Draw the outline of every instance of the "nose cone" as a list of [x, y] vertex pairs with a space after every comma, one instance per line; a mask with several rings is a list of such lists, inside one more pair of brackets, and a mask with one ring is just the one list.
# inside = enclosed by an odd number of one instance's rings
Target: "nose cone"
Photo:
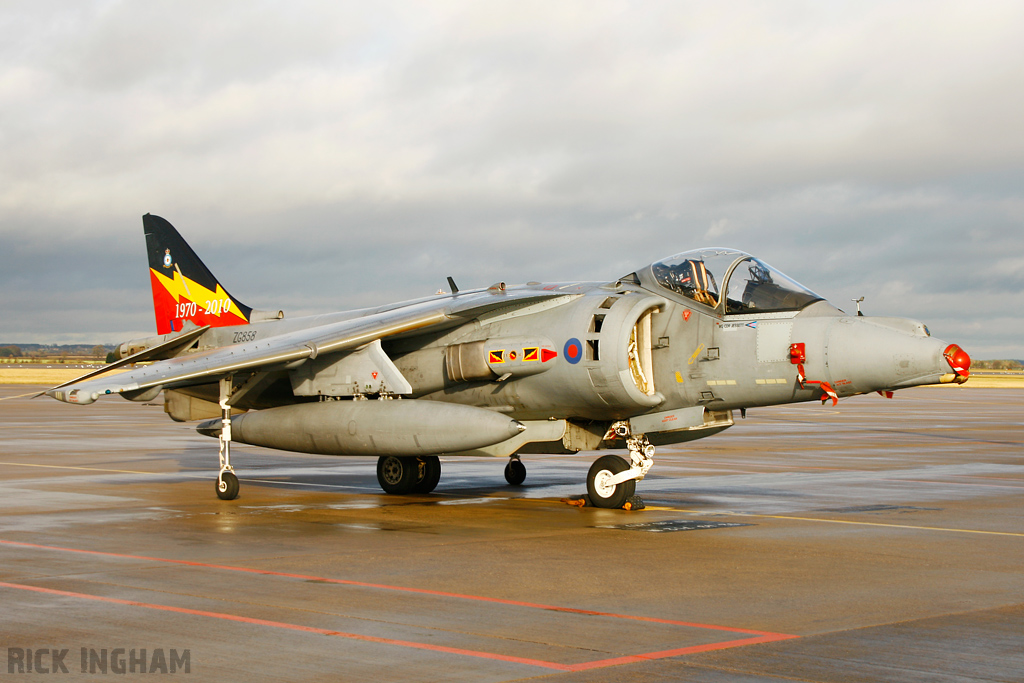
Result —
[[837, 390], [843, 387], [842, 394], [863, 393], [925, 385], [967, 381], [971, 359], [959, 346], [931, 337], [922, 323], [905, 319], [861, 317], [840, 319], [830, 330], [828, 345], [828, 369]]
[[956, 344], [951, 344], [944, 350], [944, 355], [955, 376], [951, 381], [961, 384], [968, 380], [970, 372], [971, 360], [968, 354]]

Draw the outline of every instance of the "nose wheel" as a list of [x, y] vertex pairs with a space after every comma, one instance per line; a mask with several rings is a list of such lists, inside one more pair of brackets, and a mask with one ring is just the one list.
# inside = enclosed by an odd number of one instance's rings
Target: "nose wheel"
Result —
[[630, 471], [630, 463], [619, 456], [613, 455], [607, 455], [601, 457], [592, 464], [587, 477], [587, 490], [592, 504], [596, 507], [613, 509], [623, 507], [627, 500], [635, 494], [636, 479], [628, 479], [624, 481], [616, 481], [616, 475]]

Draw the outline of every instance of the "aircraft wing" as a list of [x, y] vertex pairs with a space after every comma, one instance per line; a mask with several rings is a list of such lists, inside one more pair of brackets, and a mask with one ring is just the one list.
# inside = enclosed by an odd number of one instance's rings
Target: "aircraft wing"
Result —
[[162, 389], [214, 382], [221, 377], [236, 373], [288, 369], [320, 355], [352, 350], [377, 340], [400, 334], [449, 327], [493, 311], [516, 308], [561, 297], [567, 300], [575, 297], [564, 292], [533, 289], [493, 289], [460, 293], [356, 318], [303, 329], [256, 340], [184, 355], [118, 374], [100, 377], [90, 375], [47, 391], [46, 395], [68, 403], [87, 404], [104, 395], [121, 394], [129, 398], [137, 398], [152, 392], [154, 397]]

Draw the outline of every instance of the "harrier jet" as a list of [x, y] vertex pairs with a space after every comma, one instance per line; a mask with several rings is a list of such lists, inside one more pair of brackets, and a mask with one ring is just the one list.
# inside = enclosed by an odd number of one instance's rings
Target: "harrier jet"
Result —
[[616, 508], [635, 504], [635, 488], [653, 466], [656, 446], [708, 437], [734, 425], [734, 412], [754, 407], [839, 398], [930, 384], [966, 382], [971, 358], [956, 345], [935, 339], [924, 324], [908, 319], [849, 315], [758, 258], [734, 249], [708, 248], [680, 253], [608, 282], [497, 283], [485, 288], [460, 291], [449, 276], [450, 293], [372, 308], [298, 318], [245, 306], [222, 286], [168, 221], [148, 213], [143, 219], [158, 336], [124, 342], [115, 353], [119, 360], [103, 369], [45, 392], [58, 400], [85, 406], [108, 394], [148, 402], [163, 394], [166, 412], [176, 421], [202, 420], [197, 431], [220, 440], [216, 494], [227, 501], [238, 496], [239, 484], [231, 461], [231, 442], [313, 454], [376, 457], [379, 485], [389, 494], [430, 493], [441, 478], [440, 455], [506, 458], [505, 476], [511, 486], [524, 483], [523, 455], [624, 449], [629, 457], [608, 453], [597, 458], [586, 477], [589, 500], [598, 507]]

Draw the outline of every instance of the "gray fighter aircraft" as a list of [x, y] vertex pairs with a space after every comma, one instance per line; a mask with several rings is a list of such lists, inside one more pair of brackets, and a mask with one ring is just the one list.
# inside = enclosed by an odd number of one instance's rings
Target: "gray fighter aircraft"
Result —
[[115, 393], [133, 401], [151, 401], [163, 392], [166, 412], [177, 421], [203, 420], [197, 431], [220, 439], [217, 496], [233, 500], [240, 490], [229, 450], [232, 441], [284, 450], [329, 455], [378, 456], [377, 475], [382, 490], [393, 494], [430, 493], [442, 474], [438, 455], [506, 458], [505, 476], [510, 485], [521, 485], [527, 474], [520, 455], [625, 449], [629, 458], [609, 453], [598, 458], [588, 472], [587, 489], [592, 504], [608, 508], [636, 505], [635, 486], [650, 471], [656, 446], [707, 437], [734, 425], [733, 412], [760, 406], [839, 398], [921, 385], [967, 381], [971, 358], [957, 346], [935, 339], [924, 324], [909, 319], [850, 316], [758, 258], [736, 250], [712, 247], [678, 254], [608, 282], [529, 283], [460, 291], [449, 276], [450, 293], [375, 308], [291, 319], [279, 311], [256, 311], [229, 295], [166, 219], [143, 216], [158, 336], [121, 343], [115, 364], [45, 392], [58, 400], [83, 405]]

